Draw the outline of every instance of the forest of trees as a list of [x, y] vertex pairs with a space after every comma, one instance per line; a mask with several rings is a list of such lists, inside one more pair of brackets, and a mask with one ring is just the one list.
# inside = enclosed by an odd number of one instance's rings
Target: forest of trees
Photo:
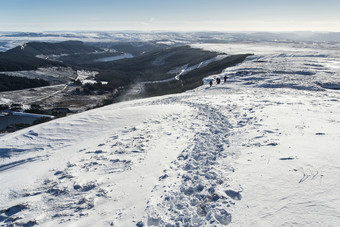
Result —
[[33, 79], [22, 77], [9, 76], [2, 74], [0, 74], [0, 92], [7, 91], [19, 90], [23, 89], [40, 87], [44, 86], [48, 86], [50, 85], [49, 82], [46, 81], [41, 79]]

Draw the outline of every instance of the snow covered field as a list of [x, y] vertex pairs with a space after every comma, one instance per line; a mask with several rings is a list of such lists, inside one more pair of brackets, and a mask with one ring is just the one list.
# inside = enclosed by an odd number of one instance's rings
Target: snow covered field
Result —
[[221, 75], [228, 74], [228, 82], [212, 86], [204, 85], [192, 91], [178, 94], [120, 103], [62, 118], [0, 137], [0, 224], [39, 224], [45, 226], [54, 226], [58, 224], [80, 226], [222, 226], [336, 226], [340, 225], [340, 180], [339, 176], [340, 144], [340, 94], [338, 88], [340, 81], [340, 51], [337, 45], [321, 44], [315, 47], [283, 45], [264, 44], [260, 46], [253, 44], [243, 44], [234, 49], [232, 45], [205, 45], [201, 48], [218, 50], [232, 55], [235, 51], [256, 53], [244, 63], [228, 69]]

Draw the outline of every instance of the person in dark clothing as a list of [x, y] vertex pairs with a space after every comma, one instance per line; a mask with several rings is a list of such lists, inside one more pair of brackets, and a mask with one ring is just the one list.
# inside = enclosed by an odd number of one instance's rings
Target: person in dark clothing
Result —
[[224, 83], [226, 83], [228, 77], [225, 75], [224, 78]]
[[220, 80], [221, 82], [220, 78], [217, 78], [216, 80], [218, 85], [219, 83], [220, 85]]
[[210, 88], [211, 87], [213, 83], [211, 79], [209, 83], [210, 84]]

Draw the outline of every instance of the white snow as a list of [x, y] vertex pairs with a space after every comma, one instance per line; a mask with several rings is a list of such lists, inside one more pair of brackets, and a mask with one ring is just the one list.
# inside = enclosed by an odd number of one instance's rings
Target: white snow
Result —
[[7, 104], [12, 102], [12, 100], [5, 98], [0, 97], [0, 104]]
[[188, 67], [188, 64], [186, 64], [182, 66], [176, 68], [169, 71], [168, 74], [178, 74], [177, 76], [183, 75], [193, 70], [207, 66], [209, 63], [222, 60], [224, 58], [228, 56], [226, 55], [219, 55], [215, 57], [205, 61], [201, 62], [198, 64]]
[[79, 70], [77, 70], [76, 75], [77, 73], [77, 76], [75, 80], [81, 80], [79, 81], [83, 84], [88, 84], [86, 83], [92, 84], [96, 83], [95, 76], [99, 73], [95, 71]]
[[[327, 65], [330, 60], [336, 64], [340, 63], [338, 50], [331, 45], [311, 48], [283, 46], [271, 52], [269, 44], [262, 47], [264, 51], [242, 63], [210, 78], [229, 76], [227, 83], [211, 86], [205, 85], [185, 93], [119, 103], [52, 121], [0, 137], [0, 224], [37, 224], [45, 226], [53, 226], [60, 224], [67, 226], [143, 226], [201, 226], [333, 226], [338, 226], [340, 222], [340, 180], [339, 176], [340, 114], [340, 95], [336, 85], [340, 84], [339, 69]], [[231, 44], [221, 45], [199, 45], [206, 49], [228, 50]], [[252, 52], [250, 43], [239, 47]]]

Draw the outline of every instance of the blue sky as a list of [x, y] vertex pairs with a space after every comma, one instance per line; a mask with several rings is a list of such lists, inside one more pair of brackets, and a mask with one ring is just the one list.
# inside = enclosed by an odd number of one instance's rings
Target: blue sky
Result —
[[33, 31], [98, 30], [112, 31], [117, 30], [137, 30], [148, 31], [155, 30], [178, 31], [306, 31], [340, 31], [340, 0], [186, 0], [173, 0], [169, 1], [161, 0], [0, 0], [0, 31]]

